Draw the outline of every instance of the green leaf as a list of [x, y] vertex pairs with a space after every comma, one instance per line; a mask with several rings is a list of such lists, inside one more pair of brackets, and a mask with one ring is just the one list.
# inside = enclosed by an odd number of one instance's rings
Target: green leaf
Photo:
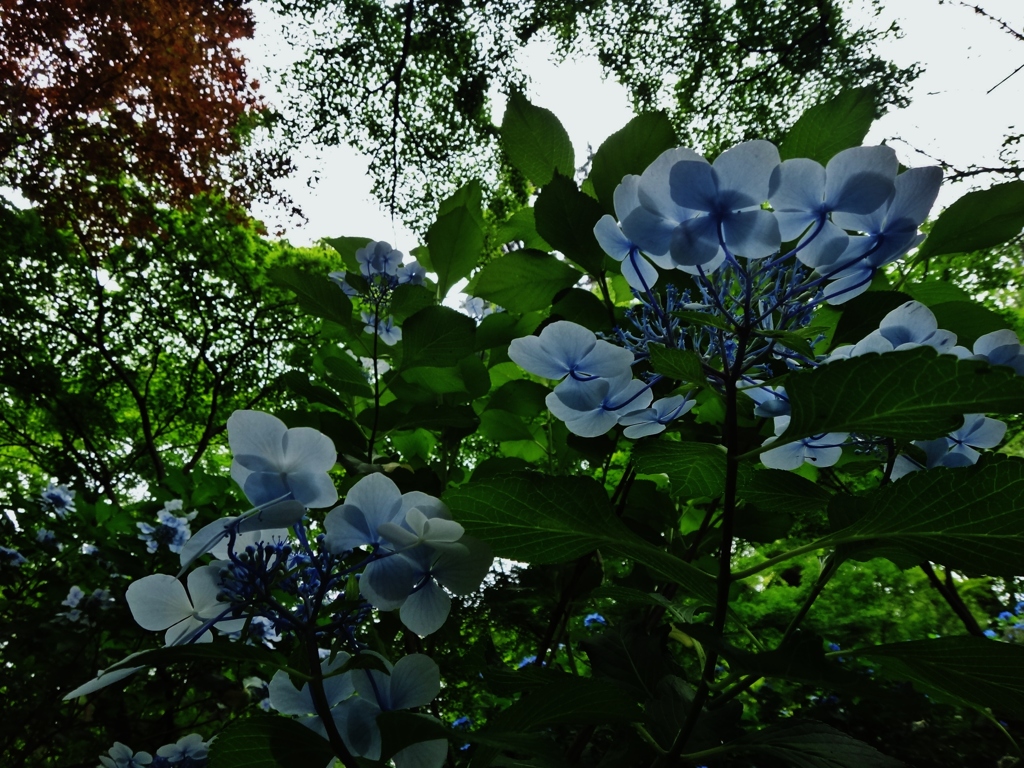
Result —
[[503, 442], [513, 440], [533, 440], [533, 436], [527, 426], [520, 417], [506, 411], [494, 409], [487, 409], [481, 415], [480, 432], [487, 438], [496, 442]]
[[403, 335], [403, 355], [400, 367], [405, 370], [418, 366], [445, 367], [457, 365], [460, 360], [474, 351], [476, 326], [471, 318], [447, 307], [434, 306], [424, 308], [406, 320], [402, 327]]
[[257, 716], [230, 722], [209, 747], [209, 768], [305, 768], [326, 766], [336, 756], [328, 742], [310, 729], [287, 717]]
[[476, 214], [478, 224], [483, 225], [483, 220], [481, 212], [482, 204], [482, 188], [479, 180], [473, 179], [457, 190], [450, 196], [442, 201], [437, 208], [439, 217], [463, 207]]
[[824, 164], [841, 150], [861, 145], [874, 119], [876, 111], [876, 89], [872, 86], [844, 90], [837, 96], [805, 111], [786, 135], [779, 147], [780, 155], [783, 160], [794, 158], [808, 158]]
[[609, 136], [601, 145], [593, 157], [592, 168], [589, 178], [599, 201], [607, 213], [614, 215], [613, 195], [616, 188], [627, 174], [640, 174], [663, 152], [676, 146], [678, 138], [667, 115], [660, 111], [637, 115], [623, 128]]
[[971, 573], [983, 572], [993, 575], [1024, 575], [1024, 459], [994, 455], [981, 460], [977, 466], [952, 469], [940, 468], [913, 473], [872, 493], [857, 497], [857, 505], [866, 511], [860, 519], [821, 541], [822, 546], [850, 544], [894, 545], [915, 555], [918, 561], [928, 560]]
[[670, 349], [658, 344], [650, 344], [648, 348], [652, 367], [654, 371], [678, 380], [704, 385], [706, 379], [701, 358], [696, 352], [690, 350]]
[[632, 458], [640, 472], [644, 474], [667, 474], [671, 483], [672, 496], [688, 498], [720, 496], [724, 491], [726, 464], [726, 454], [720, 446], [708, 443], [672, 442], [662, 440], [641, 445], [634, 449]]
[[990, 309], [973, 301], [949, 301], [930, 306], [940, 328], [956, 333], [958, 343], [969, 348], [980, 336], [1006, 328], [1008, 324], [1002, 316]]
[[773, 446], [782, 445], [807, 436], [830, 432], [858, 432], [862, 434], [908, 440], [937, 438], [961, 427], [965, 413], [1018, 413], [1024, 410], [1024, 380], [1008, 368], [991, 366], [984, 361], [960, 360], [951, 355], [941, 355], [928, 346], [909, 350], [838, 360], [813, 370], [794, 373], [785, 378], [785, 386], [792, 405], [792, 417], [788, 429]]
[[833, 339], [833, 346], [848, 344], [855, 344], [880, 327], [881, 322], [888, 313], [912, 299], [905, 293], [893, 291], [869, 291], [844, 304], [840, 316]]
[[499, 387], [491, 396], [487, 408], [501, 409], [525, 418], [530, 418], [539, 414], [545, 409], [545, 400], [551, 389], [540, 384], [526, 379], [521, 379], [508, 382]]
[[1001, 244], [1018, 235], [1024, 227], [1024, 181], [1016, 180], [966, 194], [941, 213], [915, 257], [915, 261], [943, 254], [973, 252]]
[[469, 274], [477, 264], [483, 250], [484, 238], [480, 211], [467, 205], [461, 205], [450, 210], [437, 218], [428, 230], [426, 239], [433, 267], [438, 276], [438, 297], [444, 297], [452, 285]]
[[460, 371], [457, 367], [448, 367], [419, 366], [402, 372], [402, 379], [428, 392], [437, 395], [456, 393], [467, 393], [467, 389]]
[[290, 267], [277, 267], [270, 270], [270, 277], [278, 285], [288, 289], [295, 293], [300, 307], [305, 311], [315, 316], [332, 321], [347, 327], [352, 323], [352, 303], [342, 290], [324, 276], [312, 276], [296, 268]]
[[368, 243], [373, 242], [373, 238], [353, 237], [338, 237], [336, 238], [324, 238], [322, 241], [339, 253], [347, 270], [359, 274], [360, 272], [360, 266], [355, 255], [358, 250], [366, 246]]
[[770, 757], [791, 768], [898, 768], [904, 764], [900, 761], [883, 754], [868, 744], [847, 735], [823, 723], [811, 721], [796, 721], [769, 727], [747, 735], [715, 750], [716, 754], [745, 754]]
[[551, 307], [550, 315], [553, 319], [563, 319], [575, 323], [595, 332], [611, 332], [614, 322], [605, 304], [593, 292], [580, 288], [570, 288], [558, 296]]
[[466, 288], [466, 292], [495, 303], [511, 312], [524, 313], [548, 308], [556, 294], [573, 285], [582, 277], [581, 273], [550, 255], [539, 251], [527, 250], [517, 250], [497, 258], [485, 265]]
[[948, 302], [971, 301], [970, 294], [954, 284], [940, 280], [930, 280], [923, 283], [906, 284], [902, 289], [914, 299], [930, 307], [938, 304]]
[[513, 91], [509, 98], [501, 127], [502, 145], [511, 163], [538, 187], [550, 183], [556, 172], [571, 178], [575, 169], [574, 151], [569, 136], [555, 115], [549, 110], [534, 106], [518, 91]]
[[514, 241], [520, 241], [525, 248], [545, 251], [549, 251], [552, 247], [537, 233], [534, 210], [531, 206], [520, 209], [506, 221], [497, 227], [496, 238], [499, 245]]
[[767, 469], [755, 470], [744, 464], [741, 468], [738, 485], [739, 496], [760, 509], [771, 511], [782, 511], [794, 513], [808, 513], [818, 511], [828, 506], [831, 495], [820, 486], [790, 471]]
[[898, 643], [855, 650], [844, 654], [879, 665], [883, 674], [891, 679], [909, 680], [921, 691], [950, 703], [982, 710], [990, 707], [997, 716], [1024, 718], [1024, 646], [981, 638], [961, 636]]
[[338, 384], [342, 389], [364, 397], [372, 397], [372, 391], [368, 385], [366, 373], [348, 354], [340, 353], [328, 355], [323, 361], [324, 368], [332, 379], [332, 383]]
[[470, 483], [445, 493], [444, 499], [457, 519], [470, 533], [488, 541], [497, 556], [539, 564], [571, 561], [596, 549], [634, 559], [681, 586], [691, 593], [711, 602], [716, 598], [714, 580], [703, 572], [649, 544], [632, 533], [613, 513], [604, 487], [589, 477], [551, 477], [530, 473]]
[[313, 384], [308, 375], [300, 370], [292, 370], [281, 375], [277, 381], [291, 392], [304, 398], [310, 402], [325, 405], [337, 411], [344, 412], [348, 411], [348, 405], [334, 392], [322, 386]]
[[435, 299], [433, 292], [424, 286], [408, 284], [401, 284], [391, 293], [390, 313], [399, 324], [413, 314], [426, 307], [434, 305]]
[[581, 192], [570, 178], [558, 174], [540, 193], [534, 206], [537, 231], [554, 248], [592, 275], [599, 276], [603, 270], [606, 257], [594, 234], [594, 227], [604, 214], [598, 202]]

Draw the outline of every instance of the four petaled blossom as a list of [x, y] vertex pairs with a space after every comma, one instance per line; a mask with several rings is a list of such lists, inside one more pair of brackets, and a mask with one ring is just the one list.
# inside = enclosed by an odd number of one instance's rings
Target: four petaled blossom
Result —
[[135, 753], [127, 746], [120, 742], [115, 742], [114, 746], [109, 750], [109, 756], [99, 756], [103, 768], [142, 768], [149, 765], [153, 762], [152, 755], [146, 752]]
[[162, 757], [172, 764], [178, 763], [187, 760], [202, 760], [208, 756], [208, 745], [202, 738], [200, 734], [192, 733], [181, 738], [176, 743], [163, 746], [157, 750], [157, 756]]
[[846, 249], [834, 264], [818, 269], [832, 282], [825, 288], [824, 295], [831, 304], [843, 303], [866, 291], [874, 275], [879, 268], [895, 260], [922, 241], [925, 236], [918, 233], [918, 228], [927, 216], [937, 196], [943, 172], [937, 167], [907, 169], [895, 179], [893, 196], [873, 212], [866, 215], [836, 211], [832, 216], [833, 223], [845, 230], [864, 232], [864, 235], [851, 236]]
[[362, 275], [367, 278], [377, 275], [397, 276], [399, 267], [403, 258], [403, 254], [384, 241], [371, 241], [364, 247], [356, 251], [356, 259], [359, 264]]
[[[347, 747], [354, 755], [377, 761], [381, 756], [381, 736], [376, 717], [382, 712], [407, 709], [428, 705], [440, 693], [440, 676], [436, 662], [422, 654], [412, 654], [402, 658], [393, 666], [381, 657], [390, 674], [368, 669], [355, 670], [351, 673], [356, 695], [343, 701], [334, 711], [334, 720]], [[396, 768], [440, 768], [447, 755], [447, 743], [444, 739], [415, 743], [398, 752], [393, 758]]]
[[880, 324], [879, 328], [854, 345], [840, 347], [833, 351], [830, 360], [856, 357], [869, 353], [882, 353], [907, 350], [923, 346], [929, 346], [941, 353], [952, 353], [962, 357], [970, 353], [955, 346], [957, 338], [952, 332], [939, 329], [936, 318], [929, 308], [916, 301], [909, 301], [887, 314]]
[[620, 419], [628, 414], [646, 409], [654, 398], [650, 386], [628, 374], [612, 379], [599, 379], [583, 385], [567, 387], [563, 383], [547, 396], [545, 402], [552, 414], [564, 422], [571, 432], [582, 437], [596, 437], [604, 434], [618, 423]]
[[371, 334], [375, 333], [386, 346], [393, 346], [402, 339], [402, 330], [394, 324], [394, 317], [388, 316], [382, 320], [374, 313], [363, 310], [361, 313], [361, 319], [364, 324], [364, 332]]
[[[283, 714], [296, 716], [301, 724], [316, 732], [326, 739], [327, 733], [321, 718], [316, 714], [312, 695], [309, 689], [309, 683], [305, 683], [301, 689], [297, 689], [285, 671], [277, 671], [269, 684], [269, 703], [271, 707]], [[321, 664], [321, 671], [324, 676], [323, 687], [328, 707], [332, 709], [355, 692], [351, 674], [331, 674], [342, 667], [351, 658], [348, 653], [340, 652], [332, 660], [326, 659]]]
[[245, 619], [223, 619], [232, 609], [231, 604], [220, 601], [222, 567], [218, 564], [198, 568], [187, 575], [188, 593], [177, 578], [164, 574], [154, 574], [132, 582], [126, 593], [126, 599], [135, 621], [145, 629], [153, 631], [166, 630], [165, 643], [169, 646], [192, 642], [212, 642], [212, 634], [207, 630], [197, 637], [197, 632], [207, 624], [216, 621], [218, 629], [224, 632], [238, 631], [245, 625]]
[[511, 342], [508, 352], [511, 359], [527, 371], [548, 379], [561, 379], [568, 377], [566, 381], [585, 382], [600, 378], [616, 378], [629, 373], [634, 357], [630, 351], [598, 339], [594, 333], [583, 327], [567, 321], [559, 321], [546, 326], [539, 335], [516, 339]]
[[678, 395], [666, 398], [662, 398], [656, 401], [648, 408], [629, 412], [619, 418], [618, 423], [626, 427], [622, 433], [626, 438], [635, 439], [660, 433], [665, 430], [667, 424], [688, 412], [695, 405], [694, 401], [683, 395]]
[[964, 416], [964, 425], [947, 436], [932, 440], [913, 442], [924, 451], [926, 459], [923, 466], [904, 454], [898, 455], [890, 478], [895, 480], [923, 468], [949, 467], [947, 468], [971, 466], [977, 462], [981, 454], [977, 449], [985, 449], [994, 448], [1001, 443], [1008, 427], [1004, 422], [986, 417], [982, 414], [969, 414]]
[[[768, 468], [790, 470], [799, 468], [804, 462], [809, 462], [819, 467], [831, 467], [841, 458], [843, 445], [849, 437], [849, 433], [827, 433], [804, 438], [788, 444], [763, 452], [760, 457], [762, 463]], [[776, 436], [767, 440], [764, 445], [772, 443], [785, 431], [791, 421], [789, 416], [775, 417], [775, 428]]]
[[284, 423], [275, 417], [262, 412], [238, 410], [227, 421], [229, 441], [234, 458], [231, 467], [231, 475], [253, 505], [260, 506], [276, 500], [293, 499], [307, 507], [316, 508], [329, 506], [337, 500], [337, 492], [327, 472], [335, 465], [337, 455], [332, 441], [315, 429], [303, 427], [288, 429]]
[[[624, 234], [620, 226], [612, 216], [604, 215], [595, 226], [594, 233], [597, 240], [605, 252], [615, 260], [622, 262], [622, 273], [628, 284], [636, 290], [648, 290], [657, 282], [659, 273], [651, 263], [640, 252], [640, 247]], [[624, 221], [635, 211], [642, 208], [639, 198], [639, 189], [640, 177], [635, 175], [627, 175], [616, 188], [613, 195], [614, 208], [619, 221]], [[671, 259], [663, 254], [648, 254], [651, 260], [663, 268], [671, 269], [674, 265]]]
[[993, 365], [1009, 366], [1019, 375], [1024, 375], [1024, 351], [1016, 334], [1012, 330], [1005, 329], [986, 334], [978, 338], [973, 345], [974, 358], [987, 360]]

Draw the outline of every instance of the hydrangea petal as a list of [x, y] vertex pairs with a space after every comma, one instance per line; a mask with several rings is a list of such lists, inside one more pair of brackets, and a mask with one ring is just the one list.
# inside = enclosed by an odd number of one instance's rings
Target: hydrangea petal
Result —
[[132, 582], [127, 589], [125, 596], [134, 619], [142, 628], [153, 631], [163, 630], [191, 616], [194, 609], [184, 587], [178, 579], [168, 574], [153, 574]]
[[440, 675], [438, 666], [430, 657], [423, 654], [411, 654], [400, 659], [391, 671], [389, 709], [405, 709], [428, 705], [440, 693]]
[[408, 629], [421, 636], [427, 636], [440, 629], [449, 615], [451, 603], [451, 599], [437, 583], [431, 580], [422, 587], [408, 596], [401, 606], [399, 613], [401, 621]]
[[413, 744], [397, 752], [392, 758], [396, 768], [441, 768], [448, 756], [448, 742], [444, 739], [434, 739]]

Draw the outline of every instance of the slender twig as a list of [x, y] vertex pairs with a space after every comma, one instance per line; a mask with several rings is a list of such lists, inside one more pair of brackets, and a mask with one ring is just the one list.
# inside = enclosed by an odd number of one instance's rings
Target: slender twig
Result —
[[926, 561], [920, 564], [920, 568], [923, 570], [932, 586], [937, 590], [960, 620], [969, 634], [979, 637], [984, 637], [984, 632], [956, 590], [949, 571], [947, 568], [947, 579], [945, 583], [936, 574], [930, 563]]

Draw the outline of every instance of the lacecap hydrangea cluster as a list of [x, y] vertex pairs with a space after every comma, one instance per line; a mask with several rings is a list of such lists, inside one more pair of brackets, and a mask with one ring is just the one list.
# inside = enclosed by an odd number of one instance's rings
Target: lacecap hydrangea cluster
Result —
[[[546, 398], [547, 408], [575, 434], [594, 438], [619, 425], [628, 439], [657, 434], [693, 408], [692, 389], [708, 385], [722, 390], [728, 380], [753, 401], [755, 415], [774, 419], [776, 438], [789, 424], [789, 403], [783, 388], [768, 383], [782, 371], [806, 369], [843, 357], [929, 345], [943, 352], [1024, 370], [1019, 341], [1011, 330], [980, 337], [971, 350], [955, 346], [956, 336], [940, 330], [926, 306], [913, 301], [889, 314], [874, 333], [858, 344], [826, 355], [812, 351], [819, 339], [811, 324], [817, 307], [844, 303], [866, 291], [877, 273], [925, 239], [918, 230], [936, 199], [943, 174], [936, 166], [902, 171], [893, 150], [884, 146], [850, 148], [837, 154], [825, 166], [804, 157], [782, 161], [776, 147], [767, 141], [748, 141], [727, 150], [710, 163], [691, 149], [677, 148], [664, 152], [640, 175], [627, 175], [613, 193], [616, 216], [604, 215], [593, 231], [604, 251], [617, 261], [638, 302], [626, 313], [630, 324], [604, 339], [573, 322], [559, 321], [545, 326], [538, 335], [512, 341], [508, 356], [528, 372], [560, 382]], [[969, 415], [961, 429], [946, 438], [919, 444], [927, 456], [926, 467], [976, 461], [978, 449], [996, 446], [1006, 426], [982, 415]], [[871, 437], [829, 432], [762, 452], [761, 461], [771, 468], [793, 469], [805, 462], [831, 467], [848, 444], [871, 450]], [[632, 369], [650, 357], [650, 344], [695, 352], [704, 372], [700, 381], [684, 382], [684, 392], [655, 399], [653, 389], [663, 377], [649, 372], [635, 376]], [[689, 275], [692, 288], [681, 290], [674, 282], [655, 290], [663, 271], [679, 270]], [[896, 477], [925, 465], [902, 455], [894, 472]]]
[[[326, 736], [326, 715], [353, 755], [376, 760], [381, 756], [381, 736], [375, 720], [380, 712], [426, 705], [440, 692], [439, 669], [429, 657], [415, 653], [393, 663], [379, 656], [376, 670], [359, 667], [334, 675], [355, 654], [369, 654], [359, 628], [372, 618], [373, 610], [395, 611], [408, 630], [421, 636], [436, 632], [448, 618], [453, 595], [467, 595], [478, 589], [494, 558], [486, 545], [465, 533], [441, 501], [418, 491], [404, 493], [384, 474], [369, 474], [353, 484], [342, 504], [329, 474], [338, 458], [332, 440], [313, 428], [289, 428], [276, 417], [256, 411], [236, 411], [227, 422], [232, 457], [231, 474], [254, 507], [242, 515], [220, 518], [197, 531], [180, 546], [180, 574], [154, 574], [132, 582], [125, 595], [133, 617], [143, 629], [163, 632], [166, 646], [212, 642], [215, 631], [236, 641], [272, 644], [287, 636], [315, 645], [313, 653], [323, 652], [323, 685], [329, 712], [317, 711], [307, 681], [298, 687], [281, 671], [270, 682], [270, 705]], [[394, 757], [396, 765], [440, 766], [447, 752], [445, 740], [412, 744]], [[64, 697], [75, 699], [140, 670], [129, 658]], [[319, 525], [311, 521], [308, 510], [331, 508]], [[208, 554], [209, 563], [191, 567]]]
[[397, 326], [389, 311], [392, 295], [397, 286], [405, 284], [423, 285], [427, 271], [415, 260], [403, 266], [404, 255], [385, 241], [372, 241], [356, 252], [356, 259], [359, 264], [359, 275], [353, 276], [343, 271], [331, 272], [329, 277], [346, 295], [360, 303], [364, 332], [376, 335], [385, 345], [392, 346], [401, 340], [401, 328]]

